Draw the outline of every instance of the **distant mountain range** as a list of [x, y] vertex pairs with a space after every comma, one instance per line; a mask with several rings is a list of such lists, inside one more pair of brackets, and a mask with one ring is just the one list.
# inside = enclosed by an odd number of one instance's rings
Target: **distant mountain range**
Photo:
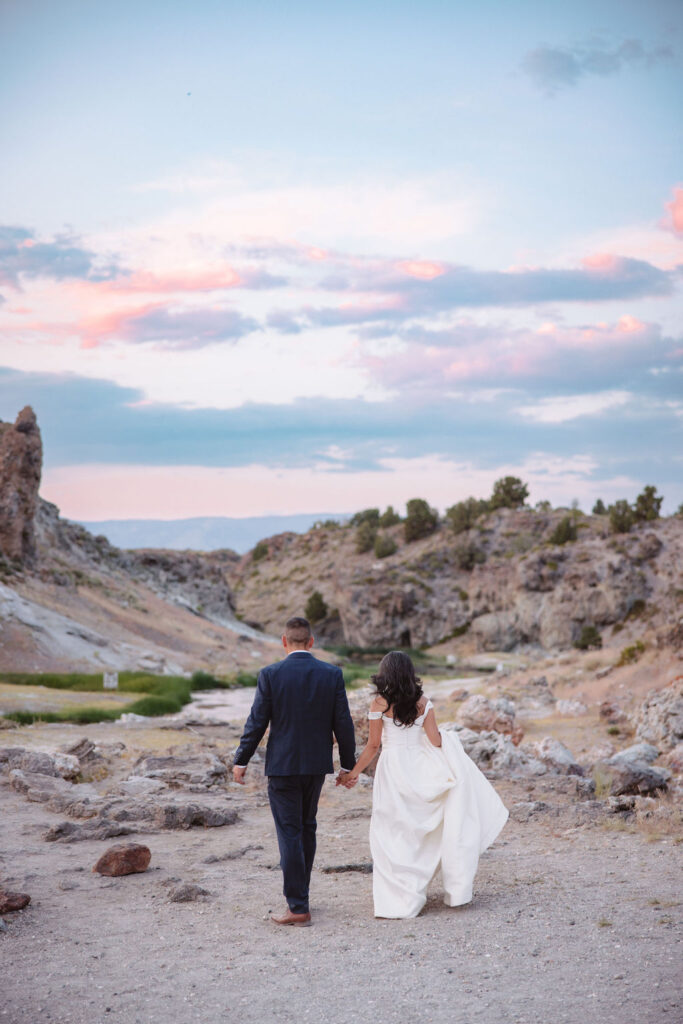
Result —
[[332, 518], [342, 520], [347, 516], [329, 513], [282, 515], [240, 518], [218, 517], [203, 517], [168, 520], [136, 519], [99, 521], [80, 521], [94, 535], [103, 534], [114, 545], [121, 548], [166, 548], [176, 550], [208, 551], [223, 548], [229, 548], [239, 553], [247, 552], [261, 539], [286, 531], [305, 532], [317, 521]]

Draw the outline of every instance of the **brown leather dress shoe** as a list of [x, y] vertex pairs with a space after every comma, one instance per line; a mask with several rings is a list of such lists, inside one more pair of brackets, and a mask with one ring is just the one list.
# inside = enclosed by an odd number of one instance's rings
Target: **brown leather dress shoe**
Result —
[[276, 924], [281, 925], [286, 925], [300, 927], [307, 927], [311, 925], [311, 917], [310, 913], [294, 913], [288, 909], [284, 915], [279, 917], [275, 916], [271, 916], [271, 921]]

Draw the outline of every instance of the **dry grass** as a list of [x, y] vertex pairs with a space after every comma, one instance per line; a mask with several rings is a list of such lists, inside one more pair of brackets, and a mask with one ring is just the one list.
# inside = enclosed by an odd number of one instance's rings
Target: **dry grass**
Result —
[[635, 814], [635, 825], [638, 832], [651, 842], [672, 838], [677, 842], [683, 841], [683, 811], [671, 794], [666, 793], [661, 796], [637, 807]]

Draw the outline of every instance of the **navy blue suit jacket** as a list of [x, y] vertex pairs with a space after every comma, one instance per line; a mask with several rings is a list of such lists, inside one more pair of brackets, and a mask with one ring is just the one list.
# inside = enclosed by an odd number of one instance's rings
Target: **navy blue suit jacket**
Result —
[[341, 669], [321, 661], [305, 651], [295, 651], [281, 661], [268, 666], [259, 673], [255, 698], [234, 761], [238, 765], [247, 765], [269, 725], [270, 729], [266, 752], [265, 775], [280, 776], [312, 774], [328, 774], [334, 772], [332, 756], [333, 733], [337, 740], [342, 768], [351, 769], [355, 763], [355, 736]]

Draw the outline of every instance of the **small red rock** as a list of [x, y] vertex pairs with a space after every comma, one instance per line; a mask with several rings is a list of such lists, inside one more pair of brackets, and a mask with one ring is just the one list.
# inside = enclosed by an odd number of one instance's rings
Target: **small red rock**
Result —
[[142, 844], [130, 843], [128, 844], [116, 844], [109, 848], [100, 858], [92, 870], [100, 874], [108, 876], [119, 876], [143, 872], [147, 869], [151, 859], [151, 850]]
[[0, 890], [0, 914], [21, 910], [29, 904], [31, 899], [30, 895], [23, 893], [8, 892]]

